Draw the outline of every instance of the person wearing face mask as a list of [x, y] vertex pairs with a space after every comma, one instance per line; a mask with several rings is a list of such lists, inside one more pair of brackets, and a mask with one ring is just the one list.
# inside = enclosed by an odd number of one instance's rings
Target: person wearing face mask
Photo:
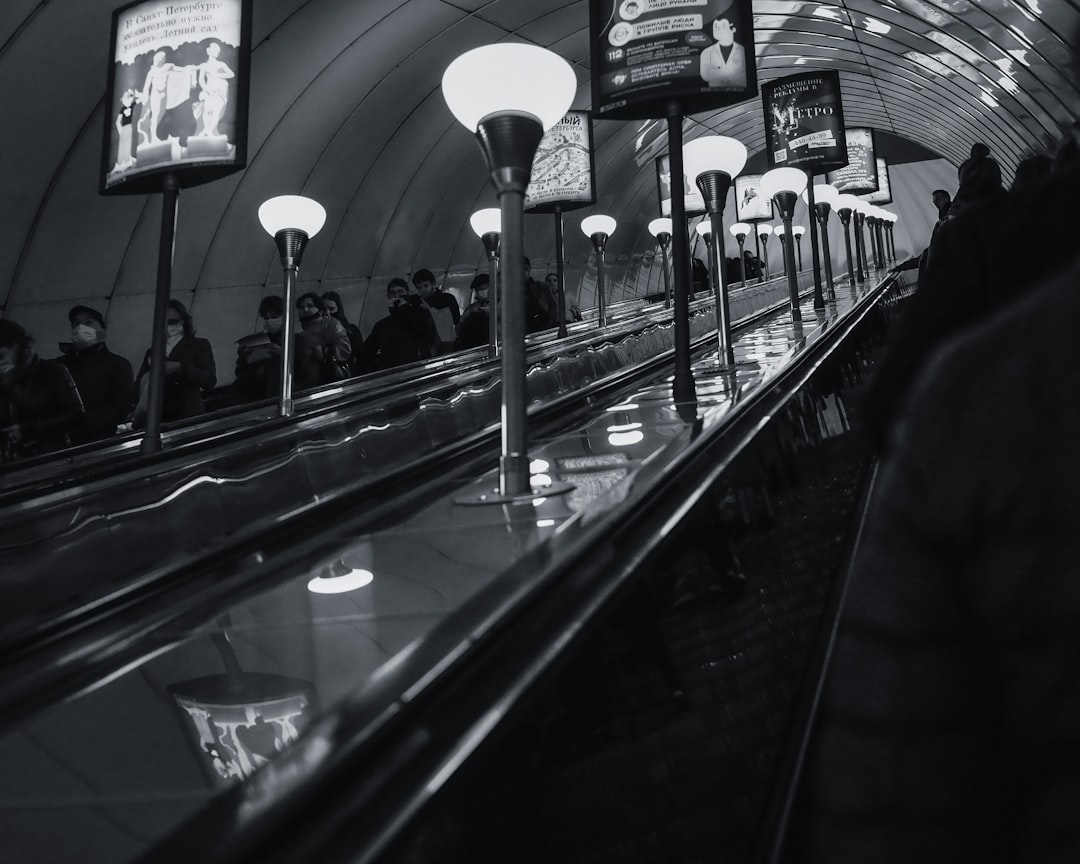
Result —
[[302, 329], [296, 338], [296, 354], [294, 368], [294, 389], [298, 391], [350, 378], [353, 374], [352, 347], [348, 334], [339, 321], [323, 314], [318, 294], [309, 292], [302, 295], [295, 303]]
[[83, 405], [77, 389], [66, 367], [58, 361], [40, 359], [33, 349], [33, 340], [21, 326], [11, 320], [0, 320], [0, 462], [16, 458], [54, 451], [70, 445], [72, 432], [78, 424], [83, 412]]
[[283, 299], [279, 296], [268, 296], [261, 300], [258, 309], [260, 323], [259, 332], [242, 338], [238, 342], [234, 387], [239, 401], [243, 403], [277, 397], [280, 391], [281, 381], [280, 371], [284, 313]]
[[[162, 422], [169, 422], [196, 416], [206, 412], [201, 390], [211, 390], [216, 384], [216, 369], [211, 345], [208, 340], [196, 337], [193, 321], [185, 306], [179, 300], [171, 299], [167, 307], [165, 382], [162, 406]], [[145, 424], [145, 411], [148, 404], [150, 353], [148, 349], [136, 378], [136, 385], [139, 395], [139, 403], [135, 411], [134, 428], [142, 428]]]
[[72, 443], [81, 443], [102, 439], [114, 435], [118, 426], [126, 421], [135, 403], [134, 375], [127, 359], [111, 352], [106, 345], [106, 328], [101, 313], [90, 307], [78, 305], [70, 309], [71, 342], [60, 344], [63, 355], [61, 359], [78, 389], [85, 411], [79, 424], [72, 432]]
[[363, 346], [363, 369], [383, 370], [430, 358], [438, 341], [436, 326], [428, 310], [424, 308], [420, 297], [414, 295], [410, 296], [408, 284], [403, 278], [392, 278], [387, 287], [388, 315], [375, 323]]

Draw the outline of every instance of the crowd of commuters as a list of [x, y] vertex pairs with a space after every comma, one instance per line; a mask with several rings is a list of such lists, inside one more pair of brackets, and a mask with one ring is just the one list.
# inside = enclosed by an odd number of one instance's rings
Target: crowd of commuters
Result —
[[[151, 357], [149, 346], [136, 375], [127, 359], [109, 351], [105, 317], [92, 307], [77, 305], [69, 311], [70, 341], [61, 343], [61, 356], [49, 360], [37, 357], [32, 336], [14, 321], [0, 321], [0, 460], [6, 461], [108, 438], [123, 428], [145, 428], [148, 411]], [[470, 301], [463, 312], [453, 294], [441, 289], [432, 271], [422, 268], [412, 275], [412, 288], [403, 278], [392, 279], [387, 287], [388, 314], [376, 322], [366, 340], [347, 316], [342, 298], [337, 292], [305, 293], [295, 301], [300, 330], [294, 334], [293, 389], [299, 391], [485, 344], [489, 340], [488, 274], [479, 274], [470, 287]], [[194, 322], [183, 302], [169, 300], [164, 338], [166, 354], [161, 416], [164, 423], [195, 417], [206, 412], [205, 394], [217, 386], [216, 364], [210, 342], [197, 336]], [[244, 403], [274, 397], [280, 392], [284, 309], [282, 297], [268, 295], [259, 304], [260, 332], [239, 340], [231, 402]], [[557, 327], [558, 316], [553, 273], [541, 284], [530, 278], [530, 262], [525, 258], [527, 328], [530, 333]]]

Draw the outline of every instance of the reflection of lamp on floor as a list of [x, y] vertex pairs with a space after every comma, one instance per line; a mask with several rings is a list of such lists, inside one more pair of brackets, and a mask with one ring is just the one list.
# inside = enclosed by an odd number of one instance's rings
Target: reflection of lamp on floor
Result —
[[691, 141], [684, 146], [684, 172], [686, 177], [695, 183], [702, 194], [709, 217], [710, 231], [715, 241], [711, 267], [718, 272], [713, 284], [720, 286], [715, 289], [720, 357], [729, 365], [734, 363], [729, 311], [727, 282], [722, 263], [723, 237], [722, 215], [732, 181], [745, 167], [747, 152], [745, 145], [730, 136], [704, 135]]
[[527, 445], [525, 342], [525, 305], [523, 220], [525, 195], [535, 154], [544, 132], [561, 119], [570, 106], [578, 85], [574, 71], [566, 60], [539, 46], [517, 43], [501, 43], [477, 47], [454, 59], [443, 74], [441, 90], [449, 110], [478, 140], [497, 192], [501, 216], [500, 296], [503, 345], [501, 356], [502, 436], [499, 495], [482, 497], [485, 503], [531, 497]]
[[729, 227], [729, 231], [736, 240], [739, 248], [739, 261], [741, 280], [740, 287], [745, 287], [746, 281], [746, 276], [744, 244], [746, 237], [752, 230], [752, 225], [742, 222], [738, 222]]
[[501, 302], [498, 296], [498, 263], [501, 228], [501, 216], [499, 208], [484, 208], [473, 213], [470, 218], [470, 224], [473, 230], [482, 241], [488, 262], [489, 274], [489, 299], [488, 304], [489, 326], [489, 357], [496, 357], [499, 351], [498, 340], [498, 315]]
[[293, 311], [296, 280], [303, 252], [308, 240], [320, 231], [326, 220], [326, 211], [318, 202], [302, 196], [284, 195], [268, 199], [259, 207], [258, 217], [264, 229], [275, 239], [284, 272], [285, 283], [281, 355], [281, 386], [278, 410], [279, 416], [288, 416], [292, 413], [293, 339]]
[[665, 308], [671, 308], [672, 298], [668, 258], [668, 249], [671, 241], [672, 231], [672, 220], [667, 217], [661, 217], [650, 221], [648, 229], [660, 245], [662, 254], [664, 283], [665, 287]]
[[610, 216], [597, 214], [586, 217], [581, 224], [581, 231], [591, 240], [596, 254], [597, 272], [597, 294], [598, 326], [602, 328], [607, 325], [606, 310], [605, 271], [605, 251], [607, 241], [616, 228], [616, 220]]
[[[800, 195], [807, 185], [807, 174], [800, 169], [780, 167], [766, 172], [761, 179], [759, 189], [761, 195], [770, 198], [780, 211], [784, 232], [789, 235], [795, 233], [792, 224], [794, 209]], [[795, 267], [795, 258], [793, 245], [789, 242], [782, 244], [788, 283], [792, 317], [797, 321], [801, 319], [798, 279]], [[778, 228], [777, 233], [782, 230]]]

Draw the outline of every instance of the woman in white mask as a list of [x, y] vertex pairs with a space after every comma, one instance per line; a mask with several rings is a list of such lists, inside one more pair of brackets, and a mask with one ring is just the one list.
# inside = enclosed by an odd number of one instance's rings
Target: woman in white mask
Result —
[[[216, 384], [216, 369], [211, 346], [208, 340], [196, 337], [193, 321], [185, 306], [179, 300], [171, 299], [168, 305], [166, 324], [166, 345], [165, 382], [162, 411], [162, 422], [176, 421], [206, 413], [201, 391], [212, 389]], [[148, 403], [148, 391], [150, 363], [150, 350], [148, 349], [136, 378], [139, 394], [139, 402], [135, 413], [134, 426], [140, 429], [145, 423], [145, 408]]]

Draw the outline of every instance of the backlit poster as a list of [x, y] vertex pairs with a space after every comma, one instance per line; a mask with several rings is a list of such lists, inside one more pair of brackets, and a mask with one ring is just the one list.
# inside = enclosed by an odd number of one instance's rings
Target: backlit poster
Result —
[[532, 165], [530, 181], [527, 189], [525, 208], [532, 212], [551, 212], [557, 206], [564, 211], [595, 204], [595, 191], [591, 120], [588, 111], [570, 111], [543, 136]]
[[878, 190], [872, 193], [861, 196], [865, 200], [872, 204], [879, 206], [892, 203], [893, 199], [891, 193], [891, 180], [887, 161], [883, 158], [877, 157], [876, 161], [878, 185]]
[[592, 70], [592, 104], [598, 118], [611, 119], [646, 119], [666, 116], [668, 100], [679, 98], [684, 115], [713, 110], [754, 97], [757, 89], [752, 0], [590, 0], [590, 27]]
[[773, 203], [771, 199], [760, 194], [761, 174], [736, 176], [734, 183], [736, 210], [736, 222], [745, 222], [767, 221], [774, 218]]
[[[655, 163], [661, 216], [671, 217], [671, 176], [669, 159], [668, 155], [664, 154], [655, 158]], [[698, 188], [683, 176], [685, 210], [687, 216], [701, 215], [706, 212], [703, 196]]]
[[839, 74], [835, 71], [805, 73], [771, 81], [762, 86], [762, 97], [766, 135], [766, 153], [769, 167], [795, 167], [821, 174], [845, 166], [848, 161], [847, 147], [843, 133], [844, 123]]
[[245, 167], [246, 141], [250, 31], [250, 0], [216, 0], [210, 3], [169, 0], [143, 0], [113, 11], [100, 192], [114, 194], [142, 194], [161, 190], [161, 174], [172, 173], [182, 187], [207, 182]]
[[848, 164], [842, 168], [828, 172], [826, 182], [843, 194], [861, 195], [878, 191], [878, 173], [876, 159], [874, 134], [872, 129], [860, 127], [844, 129], [848, 155]]

